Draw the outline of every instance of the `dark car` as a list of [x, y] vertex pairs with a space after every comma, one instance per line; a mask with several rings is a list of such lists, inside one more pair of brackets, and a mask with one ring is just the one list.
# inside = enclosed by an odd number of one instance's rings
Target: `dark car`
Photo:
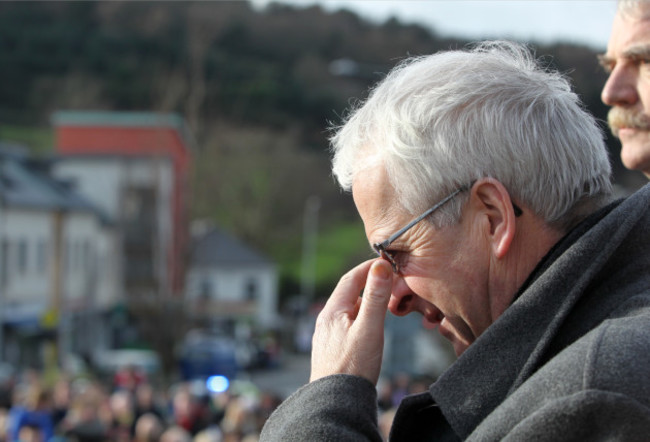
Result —
[[207, 379], [216, 376], [223, 376], [230, 380], [235, 378], [239, 370], [239, 365], [237, 361], [236, 348], [234, 341], [226, 337], [214, 336], [203, 334], [189, 334], [185, 340], [180, 350], [179, 359], [179, 366], [182, 377], [186, 380]]

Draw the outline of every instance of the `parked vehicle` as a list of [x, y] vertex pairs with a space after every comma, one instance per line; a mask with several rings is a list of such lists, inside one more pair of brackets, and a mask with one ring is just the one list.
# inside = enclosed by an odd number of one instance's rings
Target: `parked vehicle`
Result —
[[237, 349], [234, 340], [221, 336], [217, 336], [196, 332], [190, 332], [187, 336], [182, 345], [179, 353], [179, 368], [183, 379], [187, 380], [202, 379], [206, 380], [211, 377], [216, 376], [223, 376], [231, 380], [236, 378], [239, 368], [237, 357]]

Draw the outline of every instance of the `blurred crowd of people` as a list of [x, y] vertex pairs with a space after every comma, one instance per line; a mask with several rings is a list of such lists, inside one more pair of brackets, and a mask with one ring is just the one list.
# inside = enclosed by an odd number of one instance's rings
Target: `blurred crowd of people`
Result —
[[[0, 380], [0, 442], [256, 442], [267, 418], [282, 401], [278, 395], [262, 391], [250, 382], [232, 381], [226, 392], [211, 393], [204, 382], [182, 382], [163, 387], [133, 367], [125, 367], [108, 380], [97, 379], [86, 376], [72, 378], [63, 374], [51, 375], [30, 369]], [[403, 373], [380, 379], [378, 386], [379, 426], [386, 441], [397, 405], [406, 395], [425, 391], [433, 379], [416, 377]]]
[[435, 379], [426, 376], [414, 377], [407, 373], [399, 372], [389, 377], [381, 377], [377, 385], [378, 403], [378, 423], [380, 432], [384, 440], [388, 440], [389, 434], [397, 408], [400, 403], [405, 396], [424, 392], [428, 390], [430, 385]]
[[0, 393], [0, 442], [155, 442], [205, 442], [256, 441], [266, 419], [280, 402], [280, 398], [272, 394], [262, 392], [250, 385], [245, 388], [234, 383], [223, 393], [211, 393], [204, 385], [188, 382], [181, 382], [165, 388], [157, 387], [142, 374], [129, 368], [117, 373], [110, 381], [102, 381], [86, 377], [73, 379], [60, 374], [47, 381], [48, 376], [33, 370], [27, 370], [4, 381]]

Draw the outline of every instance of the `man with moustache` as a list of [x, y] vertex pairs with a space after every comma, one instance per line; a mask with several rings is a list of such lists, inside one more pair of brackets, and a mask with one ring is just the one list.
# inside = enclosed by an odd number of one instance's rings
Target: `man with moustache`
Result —
[[608, 121], [613, 134], [620, 139], [622, 145], [621, 158], [624, 165], [630, 169], [641, 171], [650, 178], [650, 2], [635, 0], [620, 0], [614, 21], [611, 35], [606, 53], [598, 58], [609, 75], [601, 96], [603, 102], [612, 107], [608, 116]]
[[376, 257], [361, 264], [342, 277], [317, 320], [313, 343], [310, 382], [292, 395], [267, 419], [261, 441], [382, 441], [377, 424], [377, 381], [381, 370], [384, 320], [388, 309], [393, 315], [419, 314], [453, 344], [458, 358], [426, 392], [404, 397], [395, 415], [389, 439], [393, 441], [473, 440], [546, 441], [647, 440], [650, 421], [650, 299], [650, 184], [625, 200], [611, 201], [610, 165], [600, 129], [560, 74], [540, 68], [525, 47], [505, 42], [486, 42], [469, 51], [451, 51], [406, 60], [386, 76], [332, 136], [334, 174], [344, 190], [350, 190]]

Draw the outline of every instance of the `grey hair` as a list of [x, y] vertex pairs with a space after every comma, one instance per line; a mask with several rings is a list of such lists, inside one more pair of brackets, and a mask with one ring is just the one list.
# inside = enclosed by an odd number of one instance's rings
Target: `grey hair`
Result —
[[[485, 177], [495, 178], [506, 187], [513, 199], [525, 205], [548, 223], [566, 229], [584, 215], [583, 211], [599, 207], [611, 194], [611, 169], [602, 131], [561, 74], [543, 69], [525, 46], [510, 42], [481, 42], [470, 50], [444, 52], [405, 60], [396, 67], [371, 92], [366, 102], [351, 111], [343, 125], [335, 128], [331, 140], [333, 155], [333, 173], [343, 189], [349, 191], [357, 174], [375, 164], [382, 164], [402, 206], [413, 215], [423, 211], [455, 189]], [[458, 198], [445, 207], [435, 219], [437, 226], [458, 222], [464, 198]]]

